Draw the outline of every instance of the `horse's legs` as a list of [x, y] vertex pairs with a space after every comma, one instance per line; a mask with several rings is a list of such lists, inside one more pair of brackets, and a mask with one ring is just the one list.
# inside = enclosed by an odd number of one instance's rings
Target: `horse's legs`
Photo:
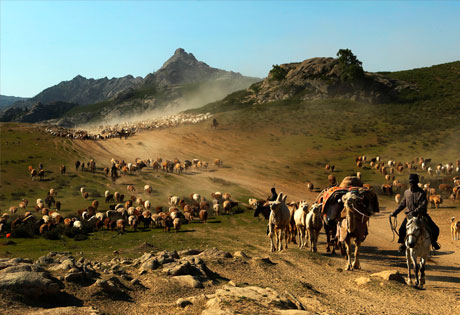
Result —
[[411, 268], [411, 261], [410, 250], [408, 247], [406, 250], [406, 259], [408, 270], [408, 278], [406, 282], [408, 285], [412, 285]]
[[345, 241], [346, 249], [346, 257], [347, 261], [346, 270], [352, 270], [351, 257], [351, 244], [350, 239], [348, 236]]
[[425, 283], [425, 265], [426, 261], [424, 257], [423, 259], [421, 256], [420, 261], [420, 276], [419, 287], [422, 289]]
[[415, 279], [415, 286], [418, 287], [419, 285], [419, 269], [420, 269], [418, 264], [417, 263], [417, 257], [413, 250], [411, 257], [412, 262], [414, 267]]
[[354, 240], [355, 245], [354, 260], [352, 266], [353, 269], [361, 269], [358, 257], [360, 245], [360, 241], [357, 239]]

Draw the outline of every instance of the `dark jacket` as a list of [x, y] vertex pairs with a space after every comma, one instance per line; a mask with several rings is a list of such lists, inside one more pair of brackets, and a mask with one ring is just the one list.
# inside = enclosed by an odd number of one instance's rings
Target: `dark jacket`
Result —
[[391, 215], [395, 216], [401, 212], [404, 208], [408, 208], [405, 213], [409, 219], [417, 215], [418, 214], [423, 215], [427, 215], [427, 207], [428, 203], [425, 190], [424, 192], [420, 187], [417, 187], [415, 191], [413, 192], [409, 189], [404, 192], [404, 195], [399, 205], [396, 210]]

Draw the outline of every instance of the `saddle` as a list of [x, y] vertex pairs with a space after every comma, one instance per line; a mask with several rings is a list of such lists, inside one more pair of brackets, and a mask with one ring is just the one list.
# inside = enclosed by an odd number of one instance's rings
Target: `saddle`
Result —
[[317, 198], [315, 202], [318, 203], [322, 203], [322, 209], [321, 214], [325, 214], [324, 210], [329, 203], [334, 202], [338, 202], [339, 199], [344, 195], [350, 191], [356, 191], [367, 190], [366, 188], [353, 186], [347, 187], [334, 186], [334, 187], [329, 188], [320, 194]]

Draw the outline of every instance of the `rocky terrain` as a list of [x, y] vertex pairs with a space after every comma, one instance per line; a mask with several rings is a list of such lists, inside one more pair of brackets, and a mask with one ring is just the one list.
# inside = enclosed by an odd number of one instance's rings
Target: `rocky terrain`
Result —
[[290, 99], [309, 100], [323, 98], [343, 98], [370, 103], [384, 103], [397, 99], [401, 91], [415, 89], [416, 87], [405, 82], [392, 79], [376, 73], [364, 72], [364, 77], [358, 79], [348, 80], [342, 80], [342, 70], [338, 59], [330, 58], [311, 58], [298, 63], [281, 64], [278, 73], [272, 70], [263, 81], [255, 84], [248, 89], [249, 94], [245, 101], [253, 102], [258, 104]]
[[12, 96], [0, 95], [0, 109], [4, 107], [8, 106], [16, 102], [16, 101], [25, 100], [27, 99], [25, 98]]

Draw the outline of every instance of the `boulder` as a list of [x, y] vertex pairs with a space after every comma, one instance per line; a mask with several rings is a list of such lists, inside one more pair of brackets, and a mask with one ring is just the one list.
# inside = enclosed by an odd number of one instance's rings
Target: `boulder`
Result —
[[58, 293], [62, 285], [58, 280], [50, 277], [47, 273], [32, 271], [20, 271], [16, 272], [0, 272], [0, 290], [7, 290], [12, 291], [29, 296], [36, 299], [42, 296], [53, 296]]
[[184, 308], [189, 305], [190, 305], [194, 304], [189, 300], [185, 298], [180, 298], [176, 301], [176, 305], [179, 307]]
[[378, 277], [384, 280], [390, 281], [390, 280], [399, 282], [404, 283], [405, 283], [404, 277], [396, 270], [387, 270], [372, 274], [371, 273], [371, 277]]
[[193, 288], [203, 288], [203, 284], [200, 281], [198, 277], [196, 277], [189, 275], [183, 275], [179, 276], [173, 276], [171, 279], [177, 282], [186, 287]]
[[369, 281], [370, 283], [370, 278], [366, 277], [360, 277], [354, 280], [358, 285], [364, 285], [368, 283]]
[[233, 312], [231, 308], [234, 305], [238, 305], [249, 313], [265, 313], [272, 312], [275, 310], [292, 309], [297, 310], [297, 307], [289, 298], [281, 296], [278, 292], [270, 288], [263, 288], [255, 286], [239, 287], [234, 287], [226, 285], [220, 289], [216, 290], [215, 294], [210, 297], [206, 304], [206, 308], [203, 312], [202, 315], [221, 314], [232, 314]]
[[233, 256], [236, 257], [245, 258], [249, 258], [247, 254], [245, 252], [241, 251], [237, 251], [235, 252], [234, 252]]

